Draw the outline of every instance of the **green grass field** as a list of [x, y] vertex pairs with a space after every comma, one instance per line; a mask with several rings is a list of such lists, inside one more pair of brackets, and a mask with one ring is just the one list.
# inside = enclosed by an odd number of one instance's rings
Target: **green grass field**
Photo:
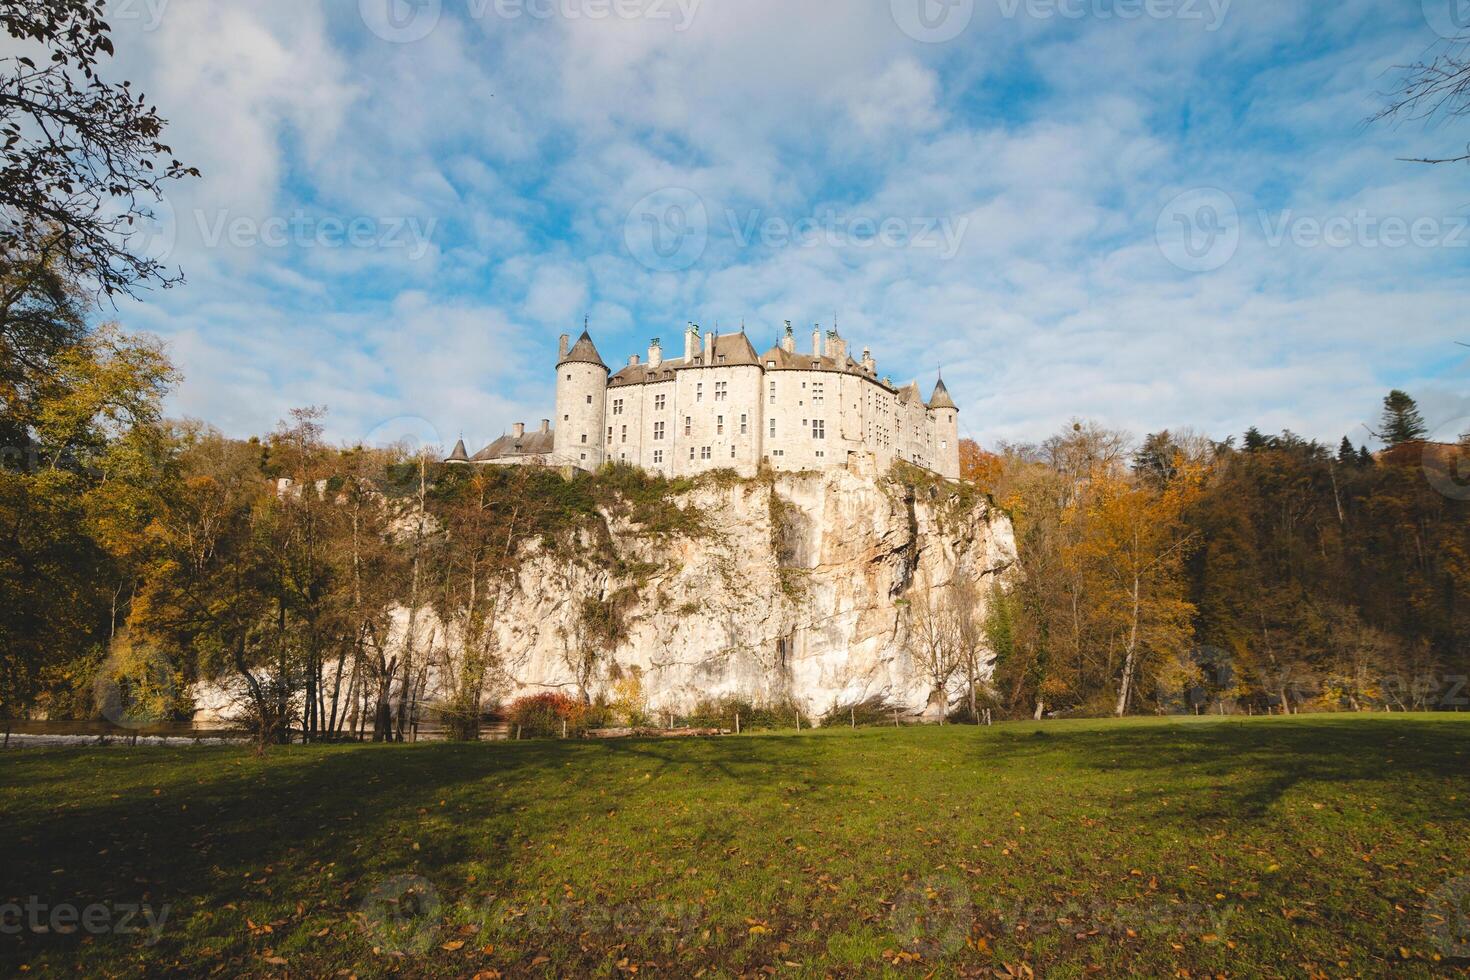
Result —
[[[1470, 716], [1376, 716], [1238, 720], [1192, 719], [817, 732], [703, 740], [281, 748], [260, 759], [235, 748], [28, 750], [0, 755], [0, 900], [20, 905], [21, 930], [0, 937], [0, 973], [116, 975], [439, 976], [688, 975], [1120, 975], [1440, 975], [1470, 970], [1470, 935], [1448, 907], [1469, 901], [1470, 835]], [[50, 929], [49, 909], [94, 906], [92, 925]]]

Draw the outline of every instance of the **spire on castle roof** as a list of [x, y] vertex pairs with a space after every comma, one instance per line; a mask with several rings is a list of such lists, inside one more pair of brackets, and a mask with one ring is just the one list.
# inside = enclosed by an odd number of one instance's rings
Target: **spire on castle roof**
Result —
[[606, 367], [597, 350], [586, 328], [560, 363], [577, 362], [594, 364]]
[[958, 410], [942, 379], [942, 374], [936, 384], [929, 402], [928, 407], [932, 409], [944, 408]]
[[445, 462], [456, 463], [465, 463], [469, 462], [469, 457], [462, 436], [457, 442], [452, 452]]

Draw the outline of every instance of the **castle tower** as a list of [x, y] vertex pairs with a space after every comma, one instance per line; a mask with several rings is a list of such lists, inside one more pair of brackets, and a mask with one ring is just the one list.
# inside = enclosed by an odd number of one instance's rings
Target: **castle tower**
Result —
[[558, 461], [589, 471], [599, 470], [607, 458], [604, 431], [609, 370], [600, 357], [586, 329], [575, 344], [568, 348], [568, 337], [563, 335], [560, 342], [561, 357], [556, 370], [556, 423], [554, 437], [554, 454]]
[[935, 417], [934, 450], [935, 465], [940, 475], [949, 479], [958, 479], [960, 475], [960, 462], [958, 422], [959, 411], [940, 376], [928, 404]]

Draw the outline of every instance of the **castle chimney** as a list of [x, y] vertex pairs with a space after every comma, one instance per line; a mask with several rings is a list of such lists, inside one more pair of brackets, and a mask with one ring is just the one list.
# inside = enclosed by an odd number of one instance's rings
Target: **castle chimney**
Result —
[[795, 343], [793, 329], [790, 321], [786, 321], [786, 331], [780, 342], [781, 349], [788, 354], [795, 354]]
[[542, 434], [546, 434], [549, 432], [550, 420], [548, 419], [541, 419], [539, 431]]
[[847, 359], [846, 341], [842, 339], [835, 328], [828, 332], [828, 355], [833, 358], [839, 368], [845, 367]]
[[715, 362], [715, 340], [716, 334], [713, 332], [707, 332], [705, 336], [705, 363], [712, 366]]
[[697, 351], [699, 344], [699, 336], [697, 326], [691, 323], [686, 330], [685, 335], [685, 351], [684, 358], [686, 366], [694, 363], [697, 355]]
[[659, 338], [653, 338], [649, 347], [648, 354], [648, 365], [652, 368], [658, 368], [662, 360], [661, 343]]
[[637, 366], [639, 363], [639, 355], [634, 354], [629, 356], [628, 362], [628, 366]]
[[814, 325], [812, 334], [813, 344], [813, 356], [819, 358], [822, 356], [822, 339], [820, 329], [818, 325]]
[[570, 339], [568, 334], [562, 334], [559, 339], [559, 352], [558, 357], [559, 361], [566, 359], [570, 349]]
[[876, 374], [876, 364], [875, 360], [872, 356], [870, 348], [864, 346], [862, 356], [862, 367], [870, 374]]
[[513, 435], [518, 440], [524, 438], [525, 426], [524, 422], [518, 422], [513, 425]]

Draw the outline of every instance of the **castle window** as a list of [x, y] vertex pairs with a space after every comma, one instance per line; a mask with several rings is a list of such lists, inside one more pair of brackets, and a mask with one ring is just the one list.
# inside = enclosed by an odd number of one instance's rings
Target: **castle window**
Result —
[[663, 462], [663, 457], [664, 455], [663, 450], [655, 450], [653, 453], [653, 461], [655, 465], [661, 465]]
[[726, 400], [728, 393], [728, 382], [715, 382], [715, 392], [714, 396], [716, 401], [722, 401]]
[[717, 435], [724, 435], [724, 421], [723, 416], [717, 416]]
[[812, 420], [812, 437], [815, 439], [825, 439], [825, 424], [824, 420]]
[[689, 450], [689, 458], [692, 462], [695, 458], [695, 447], [691, 446]]
[[736, 458], [736, 447], [732, 444], [730, 452], [730, 455], [732, 459]]
[[613, 415], [622, 415], [623, 413], [624, 399], [615, 399], [613, 405]]
[[701, 459], [708, 460], [712, 458], [711, 448], [709, 446], [701, 447]]
[[654, 439], [660, 441], [664, 439], [665, 433], [665, 423], [661, 421], [654, 424]]
[[703, 389], [703, 383], [696, 383], [696, 401], [698, 402], [702, 401]]
[[767, 368], [774, 369], [776, 365], [776, 361], [767, 361]]
[[626, 444], [627, 440], [627, 426], [624, 424], [621, 428], [621, 442]]
[[814, 383], [812, 386], [812, 398], [814, 406], [823, 404], [823, 385], [820, 383]]
[[740, 434], [744, 435], [748, 434], [748, 426], [747, 421], [748, 417], [745, 413], [741, 415], [740, 430]]
[[692, 421], [692, 417], [686, 416], [684, 422], [684, 433], [686, 436], [691, 435]]
[[769, 383], [769, 400], [771, 404], [775, 404], [776, 400], [776, 382], [772, 379]]
[[609, 426], [607, 429], [607, 434], [606, 438], [607, 444], [611, 445], [613, 440], [613, 427]]
[[586, 395], [586, 404], [591, 405], [593, 400], [591, 395]]
[[769, 438], [775, 438], [776, 434], [776, 427], [777, 423], [775, 418], [771, 418], [769, 421]]
[[581, 443], [585, 445], [588, 441], [588, 436], [584, 432], [581, 436]]
[[666, 405], [666, 395], [660, 394], [655, 396], [655, 410], [661, 411], [665, 409]]

